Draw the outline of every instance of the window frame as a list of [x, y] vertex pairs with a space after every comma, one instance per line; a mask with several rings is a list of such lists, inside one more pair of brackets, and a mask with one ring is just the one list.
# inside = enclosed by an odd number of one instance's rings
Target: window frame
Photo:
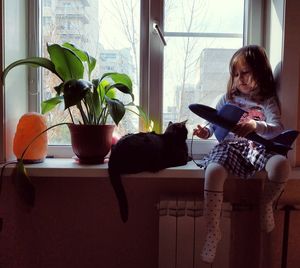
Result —
[[[140, 104], [146, 113], [158, 123], [157, 127], [154, 131], [161, 132], [162, 128], [163, 72], [163, 53], [164, 47], [159, 37], [153, 27], [154, 22], [161, 28], [159, 29], [164, 29], [163, 21], [164, 1], [157, 1], [143, 0], [141, 3], [141, 16], [140, 37], [141, 41], [140, 56], [140, 86], [143, 90], [140, 93]], [[264, 6], [261, 0], [245, 0], [244, 15], [244, 45], [252, 43], [262, 44], [263, 26], [263, 10]], [[41, 55], [41, 49], [39, 43], [41, 32], [41, 22], [40, 10], [41, 0], [34, 0], [28, 2], [28, 34], [29, 56], [37, 55]], [[28, 101], [29, 111], [35, 111], [40, 112], [41, 92], [42, 81], [40, 68], [36, 69], [30, 68], [28, 80], [29, 88]], [[191, 149], [191, 139], [187, 141], [190, 151], [201, 153], [192, 153], [195, 159], [206, 153], [218, 142], [215, 139], [205, 140], [194, 139]], [[49, 157], [71, 157], [73, 153], [70, 145], [48, 145]]]

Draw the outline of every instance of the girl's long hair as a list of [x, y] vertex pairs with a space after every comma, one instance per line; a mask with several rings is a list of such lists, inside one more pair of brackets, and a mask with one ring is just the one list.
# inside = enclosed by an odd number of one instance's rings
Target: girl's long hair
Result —
[[230, 61], [229, 69], [230, 77], [227, 86], [227, 97], [230, 99], [239, 94], [238, 90], [235, 88], [234, 81], [234, 75], [237, 62], [243, 61], [250, 67], [256, 84], [256, 88], [251, 93], [250, 98], [256, 101], [260, 102], [265, 100], [273, 96], [277, 98], [275, 83], [273, 74], [270, 63], [267, 56], [264, 48], [260, 46], [256, 45], [249, 45], [241, 48], [235, 52]]

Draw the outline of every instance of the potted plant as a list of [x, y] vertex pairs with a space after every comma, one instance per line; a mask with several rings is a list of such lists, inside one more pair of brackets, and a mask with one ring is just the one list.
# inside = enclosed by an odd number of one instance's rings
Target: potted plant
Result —
[[[12, 63], [4, 69], [2, 76], [3, 80], [11, 69], [17, 66], [25, 64], [34, 67], [44, 67], [53, 73], [61, 80], [59, 84], [55, 86], [56, 96], [42, 102], [42, 113], [47, 113], [62, 102], [64, 102], [64, 108], [68, 110], [70, 115], [71, 121], [68, 125], [70, 130], [72, 147], [74, 152], [82, 163], [101, 163], [110, 149], [114, 125], [108, 124], [108, 118], [111, 117], [113, 122], [117, 125], [124, 116], [125, 112], [130, 106], [137, 108], [137, 114], [146, 120], [146, 126], [149, 121], [139, 106], [134, 104], [134, 96], [132, 92], [132, 82], [129, 76], [125, 74], [115, 72], [103, 74], [101, 78], [92, 79], [92, 72], [96, 65], [96, 59], [88, 54], [88, 52], [82, 50], [69, 43], [64, 43], [63, 45], [55, 44], [47, 44], [47, 50], [50, 58], [38, 57], [33, 57], [19, 60]], [[117, 98], [116, 91], [120, 91], [124, 94], [128, 94], [131, 98], [130, 102], [126, 104]], [[135, 112], [131, 108], [130, 111]], [[92, 141], [96, 141], [95, 145]]]

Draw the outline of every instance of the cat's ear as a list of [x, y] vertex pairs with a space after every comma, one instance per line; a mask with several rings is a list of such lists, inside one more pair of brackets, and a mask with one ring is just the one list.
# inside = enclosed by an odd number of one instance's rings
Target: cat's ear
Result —
[[171, 121], [169, 121], [168, 126], [168, 127], [173, 124]]
[[181, 122], [181, 124], [186, 125], [186, 124], [188, 120], [187, 118], [186, 120]]

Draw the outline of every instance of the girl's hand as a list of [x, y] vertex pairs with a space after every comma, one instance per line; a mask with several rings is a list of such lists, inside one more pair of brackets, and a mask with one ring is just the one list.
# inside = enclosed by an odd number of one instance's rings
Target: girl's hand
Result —
[[232, 130], [236, 135], [240, 137], [244, 137], [248, 135], [249, 133], [254, 132], [255, 132], [257, 125], [255, 120], [251, 119], [247, 120], [243, 120], [239, 122], [238, 123]]
[[202, 127], [199, 125], [198, 124], [196, 129], [194, 129], [193, 134], [194, 135], [195, 135], [200, 138], [204, 139], [208, 139], [210, 135], [210, 134], [209, 130], [205, 127]]

